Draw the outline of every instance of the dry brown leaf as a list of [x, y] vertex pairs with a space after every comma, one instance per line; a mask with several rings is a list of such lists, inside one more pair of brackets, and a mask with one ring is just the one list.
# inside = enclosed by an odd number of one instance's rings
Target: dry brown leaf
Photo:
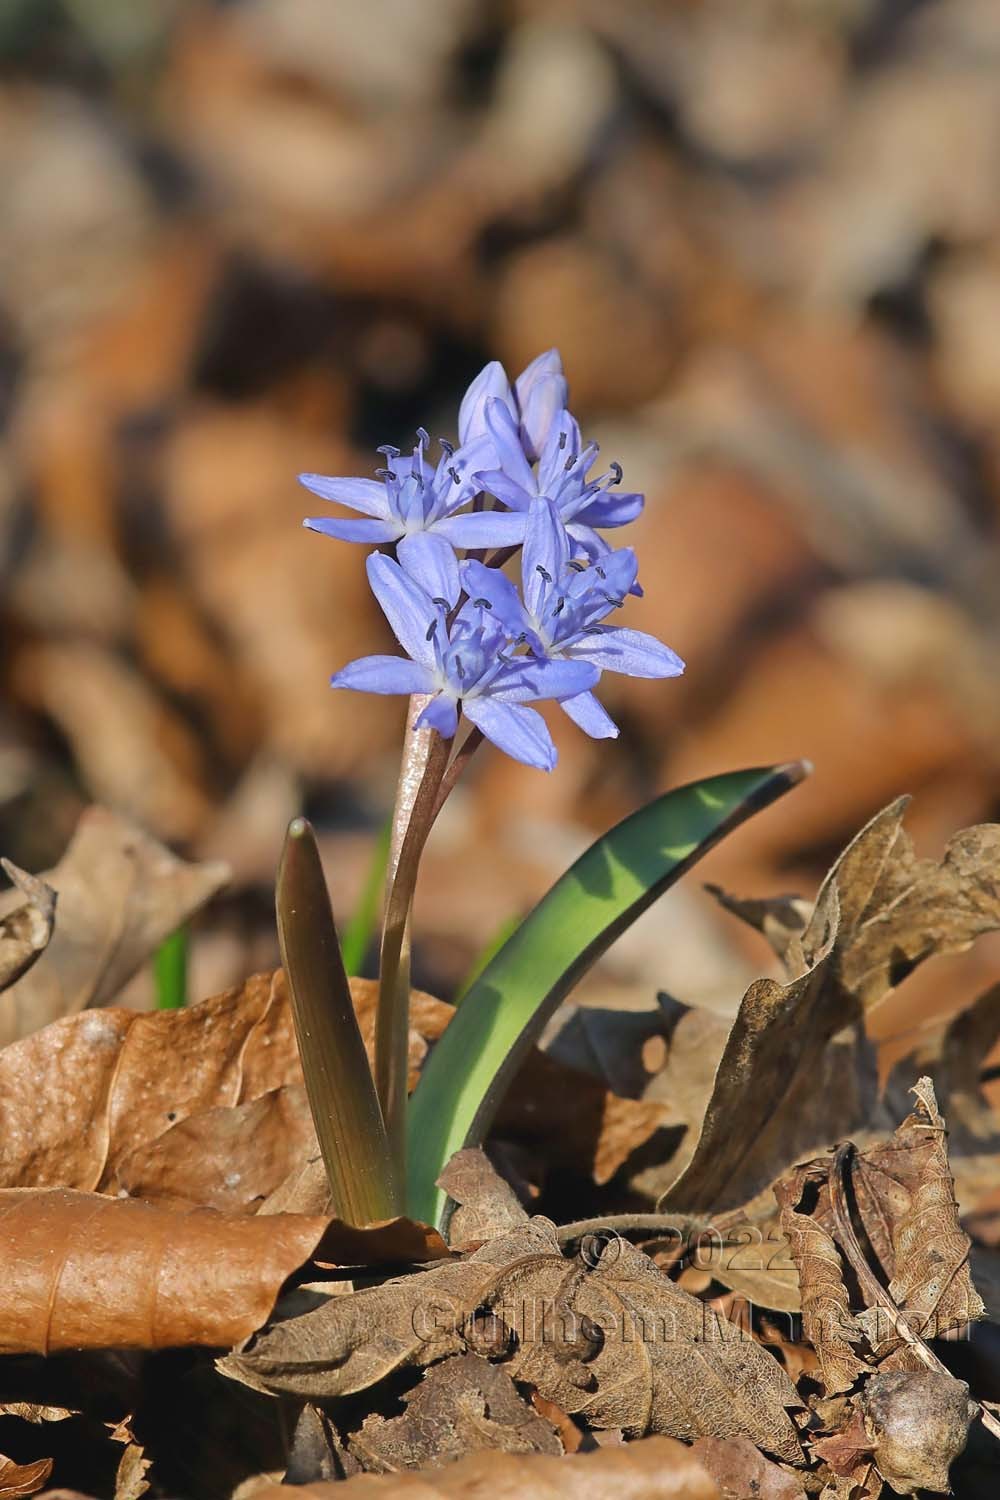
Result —
[[800, 1455], [799, 1443], [786, 1409], [798, 1405], [796, 1391], [773, 1356], [662, 1275], [646, 1256], [615, 1237], [594, 1265], [562, 1257], [550, 1221], [534, 1218], [508, 1234], [488, 1242], [468, 1258], [348, 1296], [266, 1329], [219, 1364], [224, 1372], [260, 1390], [325, 1400], [363, 1390], [404, 1365], [423, 1366], [472, 1346], [482, 1349], [487, 1331], [513, 1377], [531, 1383], [542, 1396], [599, 1428], [620, 1427], [632, 1437], [651, 1432], [681, 1437], [747, 1435], [765, 1449], [794, 1462]]
[[448, 1226], [449, 1241], [453, 1246], [476, 1244], [509, 1232], [527, 1220], [528, 1215], [511, 1187], [498, 1173], [483, 1150], [476, 1148], [467, 1148], [453, 1154], [438, 1178], [438, 1186], [444, 1189], [455, 1204]]
[[804, 1195], [809, 1190], [814, 1199], [825, 1192], [828, 1205], [829, 1196], [825, 1169], [820, 1171], [819, 1178], [807, 1168], [800, 1168], [775, 1185], [775, 1194], [781, 1209], [781, 1225], [789, 1240], [790, 1252], [798, 1272], [804, 1335], [816, 1350], [826, 1391], [832, 1395], [848, 1390], [868, 1366], [855, 1352], [853, 1346], [859, 1341], [860, 1331], [851, 1312], [849, 1295], [843, 1279], [842, 1263], [833, 1236], [827, 1227], [810, 1213], [798, 1211]]
[[56, 900], [56, 892], [42, 880], [23, 871], [6, 859], [0, 859], [0, 866], [21, 895], [27, 899], [7, 913], [0, 922], [0, 992], [14, 983], [35, 963], [50, 941], [54, 923]]
[[[309, 1159], [318, 1156], [319, 1148], [304, 1086], [289, 1084], [243, 1104], [198, 1111], [122, 1157], [114, 1170], [114, 1183], [132, 1198], [173, 1200], [229, 1212], [253, 1213]], [[329, 1199], [329, 1186], [327, 1182], [316, 1211], [325, 1213]]]
[[[44, 877], [59, 896], [54, 934], [37, 963], [0, 997], [0, 1042], [7, 1043], [35, 1031], [56, 1019], [90, 1007], [107, 1006], [163, 939], [203, 905], [227, 882], [228, 870], [221, 864], [186, 865], [159, 843], [116, 814], [99, 806], [85, 812], [61, 861]], [[0, 900], [0, 915], [7, 916], [24, 904], [20, 893], [6, 893]]]
[[[60, 1186], [190, 1202], [227, 1211], [257, 1211], [266, 1201], [269, 1211], [327, 1212], [327, 1185], [302, 1087], [302, 1073], [281, 970], [251, 977], [244, 984], [183, 1010], [143, 1013], [113, 1008], [66, 1017], [0, 1051], [0, 1187]], [[656, 1129], [665, 1111], [657, 1104], [619, 1099], [599, 1083], [535, 1052], [502, 1107], [499, 1129], [543, 1152], [544, 1161], [574, 1163], [603, 1181]], [[417, 990], [411, 995], [410, 1080], [414, 1084], [428, 1046], [441, 1035], [454, 1009]], [[369, 1058], [373, 1058], [376, 982], [352, 978], [352, 995]]]
[[[799, 1274], [806, 1333], [817, 1352], [828, 1392], [845, 1391], [874, 1362], [882, 1373], [898, 1369], [910, 1372], [925, 1369], [912, 1346], [915, 1336], [937, 1337], [983, 1316], [984, 1306], [972, 1282], [969, 1264], [970, 1242], [960, 1225], [948, 1163], [945, 1130], [929, 1079], [915, 1086], [916, 1108], [889, 1139], [852, 1154], [847, 1148], [799, 1167], [775, 1186]], [[868, 1254], [874, 1257], [878, 1278], [854, 1264], [859, 1251], [839, 1175], [849, 1166], [853, 1213], [862, 1226]], [[869, 1306], [858, 1314], [851, 1314], [845, 1261], [861, 1279], [861, 1292]], [[888, 1312], [894, 1307], [903, 1313], [912, 1339], [903, 1340]], [[867, 1344], [871, 1359], [857, 1357], [857, 1346]]]
[[[473, 1454], [429, 1475], [420, 1474], [364, 1475], [338, 1484], [320, 1483], [300, 1486], [296, 1493], [303, 1500], [341, 1500], [353, 1483], [358, 1499], [384, 1500], [412, 1494], [416, 1500], [472, 1500], [487, 1493], [496, 1500], [534, 1500], [565, 1493], [577, 1500], [603, 1500], [611, 1494], [618, 1500], [721, 1500], [716, 1486], [690, 1449], [670, 1438], [649, 1438], [644, 1441], [561, 1458], [538, 1454]], [[265, 1486], [255, 1492], [254, 1500], [288, 1500], [283, 1486]]]
[[193, 1007], [144, 1014], [111, 1008], [64, 1018], [0, 1051], [0, 1182], [4, 1187], [56, 1185], [90, 1190], [117, 1187], [117, 1161], [168, 1131], [174, 1123], [200, 1111], [250, 1100], [286, 1082], [302, 1080], [284, 988], [276, 976], [264, 975]]
[[474, 1353], [449, 1357], [425, 1372], [419, 1385], [403, 1397], [404, 1411], [400, 1416], [388, 1419], [372, 1414], [350, 1438], [350, 1452], [369, 1473], [388, 1473], [440, 1465], [475, 1452], [562, 1454], [562, 1445], [552, 1425], [526, 1404], [507, 1371]]
[[766, 1458], [746, 1437], [724, 1438], [703, 1437], [694, 1442], [691, 1449], [718, 1486], [724, 1500], [745, 1500], [749, 1495], [755, 1500], [804, 1500], [805, 1494], [800, 1478]]
[[[911, 1331], [933, 1338], [983, 1316], [984, 1304], [973, 1286], [969, 1263], [970, 1241], [960, 1224], [948, 1160], [946, 1131], [929, 1078], [915, 1085], [916, 1107], [887, 1143], [874, 1145], [857, 1155], [852, 1176], [857, 1210], [888, 1283], [889, 1296], [905, 1314]], [[911, 1352], [895, 1336], [877, 1337], [878, 1308], [861, 1318], [882, 1368], [893, 1367], [885, 1361], [895, 1348], [905, 1368], [913, 1368]]]
[[861, 1032], [862, 1015], [929, 956], [967, 946], [977, 934], [1000, 924], [1000, 887], [995, 872], [1000, 844], [1000, 824], [967, 829], [950, 842], [943, 862], [917, 861], [900, 823], [907, 803], [902, 797], [874, 817], [847, 847], [825, 877], [806, 925], [797, 932], [798, 911], [789, 916], [787, 898], [750, 907], [753, 924], [767, 926], [761, 911], [775, 912], [771, 930], [791, 982], [758, 979], [747, 991], [727, 1041], [693, 1158], [664, 1196], [664, 1206], [704, 1210], [734, 1206], [761, 1190], [793, 1161], [857, 1129], [879, 1122], [873, 1055]]
[[6, 1296], [0, 1352], [46, 1354], [65, 1349], [110, 1348], [150, 1349], [186, 1345], [226, 1347], [246, 1337], [266, 1319], [286, 1278], [313, 1255], [337, 1265], [430, 1258], [447, 1253], [439, 1235], [406, 1219], [362, 1229], [334, 1220], [302, 1216], [228, 1216], [204, 1210], [175, 1211], [155, 1204], [58, 1189], [0, 1191], [0, 1276]]
[[0, 1454], [0, 1500], [20, 1500], [20, 1497], [31, 1495], [42, 1489], [53, 1468], [53, 1459], [42, 1459], [22, 1465]]

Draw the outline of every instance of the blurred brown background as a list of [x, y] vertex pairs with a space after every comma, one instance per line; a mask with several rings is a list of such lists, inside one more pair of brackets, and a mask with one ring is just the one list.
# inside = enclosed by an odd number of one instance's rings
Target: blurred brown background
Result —
[[[0, 725], [0, 849], [33, 869], [54, 860], [86, 801], [108, 802], [191, 856], [224, 856], [235, 868], [234, 892], [203, 926], [191, 985], [200, 995], [274, 959], [269, 885], [286, 820], [303, 806], [323, 830], [337, 912], [349, 913], [391, 794], [403, 704], [327, 690], [331, 670], [390, 641], [365, 585], [362, 551], [300, 530], [316, 503], [294, 484], [297, 470], [370, 474], [378, 442], [406, 443], [417, 423], [449, 434], [464, 384], [493, 356], [514, 372], [552, 343], [562, 348], [576, 414], [649, 501], [633, 534], [648, 595], [630, 613], [688, 660], [680, 683], [605, 679], [601, 695], [624, 729], [619, 744], [591, 743], [555, 713], [562, 763], [551, 778], [485, 752], [441, 821], [421, 895], [418, 975], [445, 994], [500, 923], [539, 894], [589, 836], [660, 789], [715, 771], [803, 755], [816, 762], [814, 779], [719, 850], [704, 871], [746, 893], [810, 887], [841, 844], [886, 800], [912, 791], [911, 831], [928, 854], [961, 825], [996, 816], [1000, 799], [997, 558], [1000, 482], [1000, 5], [992, 0], [413, 0], [0, 0], [0, 555], [3, 637]], [[623, 942], [599, 983], [730, 1005], [763, 958], [689, 883]]]

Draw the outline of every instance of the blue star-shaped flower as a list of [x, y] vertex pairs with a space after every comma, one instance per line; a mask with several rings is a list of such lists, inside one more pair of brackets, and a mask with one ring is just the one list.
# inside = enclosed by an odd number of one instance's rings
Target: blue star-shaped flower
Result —
[[379, 450], [388, 460], [378, 479], [330, 477], [316, 474], [300, 474], [299, 481], [312, 492], [361, 513], [366, 519], [308, 518], [303, 523], [307, 528], [342, 540], [377, 545], [395, 542], [405, 544], [409, 537], [429, 533], [445, 539], [452, 547], [506, 547], [519, 544], [524, 535], [524, 517], [508, 511], [487, 510], [459, 514], [481, 488], [475, 476], [492, 451], [489, 438], [480, 438], [456, 450], [442, 440], [442, 457], [435, 468], [424, 458], [429, 435], [421, 428], [411, 458], [388, 445]]
[[431, 695], [416, 721], [417, 727], [430, 726], [449, 738], [456, 732], [459, 710], [494, 744], [518, 761], [550, 771], [558, 758], [544, 719], [527, 705], [536, 701], [577, 697], [596, 683], [600, 671], [587, 661], [550, 660], [534, 655], [511, 655], [511, 639], [502, 619], [495, 618], [486, 599], [467, 600], [448, 623], [461, 592], [458, 564], [450, 548], [430, 547], [422, 557], [424, 579], [440, 592], [433, 595], [387, 555], [374, 553], [366, 560], [370, 584], [392, 629], [410, 659], [385, 655], [357, 659], [332, 677], [331, 686], [384, 694]]
[[534, 498], [547, 497], [554, 502], [578, 554], [597, 560], [611, 550], [597, 530], [627, 525], [641, 513], [645, 497], [637, 493], [609, 493], [622, 479], [622, 468], [614, 463], [608, 472], [596, 478], [587, 478], [599, 450], [596, 443], [583, 445], [579, 426], [568, 410], [560, 412], [550, 429], [535, 474], [524, 454], [518, 428], [506, 405], [495, 398], [485, 402], [485, 420], [498, 457], [499, 467], [478, 472], [475, 482], [515, 512], [526, 513]]
[[[676, 653], [649, 634], [624, 627], [611, 627], [601, 623], [636, 586], [637, 560], [630, 547], [604, 553], [599, 561], [585, 567], [571, 558], [571, 542], [553, 499], [539, 498], [530, 503], [521, 561], [523, 600], [514, 583], [499, 570], [469, 559], [461, 565], [461, 584], [471, 599], [488, 604], [493, 616], [514, 640], [523, 641], [536, 656], [551, 661], [587, 662], [596, 668], [644, 678], [663, 678], [681, 675], [685, 665]], [[595, 738], [617, 736], [618, 729], [590, 690], [575, 697], [561, 699], [562, 707], [583, 730]]]

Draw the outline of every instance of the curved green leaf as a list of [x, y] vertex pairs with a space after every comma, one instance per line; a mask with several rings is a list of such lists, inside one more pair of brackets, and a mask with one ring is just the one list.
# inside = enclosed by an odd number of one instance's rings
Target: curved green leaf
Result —
[[627, 927], [724, 835], [802, 780], [811, 768], [803, 761], [772, 768], [760, 768], [716, 776], [670, 791], [636, 812], [598, 839], [553, 886], [473, 983], [423, 1071], [409, 1108], [408, 1211], [432, 1224], [441, 1222], [446, 1198], [434, 1183], [453, 1152], [483, 1139], [515, 1071], [551, 1014], [583, 974]]

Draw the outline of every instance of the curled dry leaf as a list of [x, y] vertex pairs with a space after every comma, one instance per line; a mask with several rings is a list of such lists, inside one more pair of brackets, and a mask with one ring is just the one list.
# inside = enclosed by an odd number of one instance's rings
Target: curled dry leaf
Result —
[[53, 1468], [53, 1461], [50, 1457], [22, 1465], [0, 1454], [0, 1500], [18, 1500], [22, 1497], [34, 1494], [43, 1488]]
[[0, 1280], [4, 1288], [0, 1352], [49, 1354], [60, 1350], [94, 1348], [147, 1349], [193, 1345], [225, 1348], [245, 1337], [266, 1320], [286, 1279], [313, 1255], [334, 1264], [376, 1264], [384, 1260], [426, 1259], [448, 1253], [436, 1233], [405, 1219], [361, 1230], [330, 1219], [301, 1216], [228, 1216], [204, 1210], [172, 1211], [156, 1204], [57, 1189], [0, 1191]]
[[[308, 1484], [296, 1489], [299, 1500], [353, 1500], [348, 1491], [353, 1483], [357, 1499], [386, 1500], [412, 1493], [417, 1500], [472, 1500], [487, 1493], [501, 1500], [537, 1500], [564, 1493], [578, 1500], [599, 1500], [612, 1494], [616, 1500], [721, 1500], [716, 1485], [691, 1450], [673, 1439], [655, 1437], [639, 1442], [561, 1458], [543, 1454], [473, 1454], [430, 1474], [362, 1475], [345, 1482]], [[262, 1487], [254, 1492], [254, 1500], [287, 1500], [287, 1489], [278, 1485]]]
[[475, 1452], [562, 1454], [563, 1447], [552, 1425], [525, 1403], [508, 1372], [473, 1353], [449, 1357], [425, 1372], [419, 1385], [403, 1398], [404, 1412], [389, 1420], [371, 1414], [350, 1440], [350, 1452], [369, 1473], [388, 1473], [440, 1465]]
[[[973, 1285], [969, 1263], [970, 1241], [960, 1224], [948, 1160], [946, 1131], [929, 1078], [915, 1085], [916, 1107], [887, 1143], [873, 1145], [856, 1156], [852, 1179], [857, 1210], [888, 1282], [888, 1294], [905, 1314], [911, 1331], [934, 1338], [979, 1318], [984, 1314], [984, 1303]], [[880, 1338], [878, 1310], [873, 1309], [861, 1318], [880, 1364], [895, 1350], [905, 1367], [912, 1368], [912, 1356], [895, 1334]]]
[[[120, 816], [99, 806], [85, 812], [61, 861], [44, 879], [58, 895], [58, 913], [52, 937], [39, 960], [0, 996], [0, 1043], [7, 1043], [35, 1031], [59, 1017], [110, 1003], [166, 936], [206, 903], [228, 881], [228, 869], [220, 863], [186, 864], [152, 838]], [[25, 904], [19, 891], [0, 896], [0, 916], [7, 918]]]
[[27, 899], [0, 919], [0, 991], [5, 990], [19, 979], [35, 963], [50, 941], [53, 929], [57, 893], [42, 880], [23, 871], [6, 859], [0, 859], [0, 865], [18, 892]]
[[806, 1193], [810, 1189], [814, 1204], [821, 1194], [829, 1195], [825, 1171], [810, 1174], [805, 1168], [776, 1184], [774, 1190], [781, 1209], [781, 1226], [789, 1241], [790, 1252], [798, 1272], [804, 1336], [816, 1351], [827, 1393], [834, 1394], [850, 1389], [868, 1364], [857, 1355], [853, 1346], [860, 1340], [860, 1331], [852, 1315], [840, 1257], [832, 1233], [815, 1217], [798, 1209]]
[[594, 1263], [562, 1257], [551, 1222], [534, 1218], [508, 1234], [487, 1243], [467, 1258], [342, 1298], [265, 1330], [220, 1363], [224, 1372], [260, 1390], [323, 1399], [359, 1392], [403, 1366], [423, 1366], [471, 1347], [484, 1348], [484, 1325], [492, 1332], [491, 1353], [504, 1359], [510, 1375], [534, 1386], [544, 1398], [600, 1429], [619, 1427], [630, 1437], [652, 1432], [681, 1437], [746, 1435], [765, 1450], [794, 1462], [802, 1453], [788, 1410], [800, 1401], [781, 1366], [761, 1347], [661, 1274], [646, 1256], [616, 1237], [603, 1247]]
[[[775, 1186], [799, 1275], [805, 1332], [817, 1351], [826, 1388], [831, 1394], [845, 1390], [875, 1362], [882, 1371], [924, 1369], [912, 1346], [918, 1336], [936, 1337], [983, 1316], [983, 1303], [973, 1285], [969, 1265], [970, 1241], [960, 1226], [948, 1164], [945, 1131], [929, 1079], [915, 1087], [916, 1107], [888, 1141], [848, 1155], [847, 1148], [799, 1167]], [[869, 1250], [877, 1262], [878, 1277], [855, 1264], [860, 1253], [845, 1195], [848, 1190]], [[861, 1278], [861, 1293], [872, 1304], [855, 1316], [851, 1314], [845, 1260]], [[912, 1339], [903, 1341], [889, 1312], [894, 1308], [903, 1314]], [[857, 1353], [863, 1343], [871, 1349], [870, 1361]], [[839, 1178], [850, 1162], [849, 1186]]]

